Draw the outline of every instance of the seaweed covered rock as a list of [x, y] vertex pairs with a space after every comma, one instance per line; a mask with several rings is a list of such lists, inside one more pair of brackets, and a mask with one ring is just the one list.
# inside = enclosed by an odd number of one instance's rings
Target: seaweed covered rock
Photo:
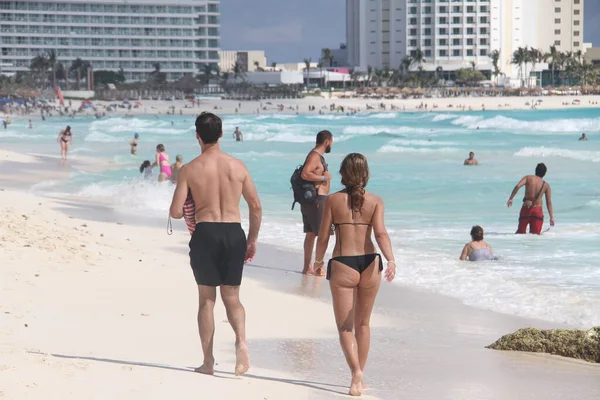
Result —
[[589, 362], [600, 363], [600, 325], [588, 331], [576, 330], [542, 330], [531, 328], [521, 329], [511, 334], [505, 335], [494, 343], [486, 347], [491, 349], [500, 350], [531, 352], [545, 353], [584, 360]]

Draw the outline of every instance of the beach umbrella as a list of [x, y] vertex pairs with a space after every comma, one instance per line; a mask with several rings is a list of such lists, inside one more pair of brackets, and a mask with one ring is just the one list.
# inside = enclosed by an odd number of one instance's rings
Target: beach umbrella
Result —
[[135, 104], [139, 106], [142, 106], [143, 105], [142, 102], [138, 101], [136, 101]]
[[196, 100], [194, 99], [189, 99], [188, 102], [192, 103], [196, 103]]
[[128, 105], [131, 103], [127, 100], [125, 100], [121, 103], [124, 105]]

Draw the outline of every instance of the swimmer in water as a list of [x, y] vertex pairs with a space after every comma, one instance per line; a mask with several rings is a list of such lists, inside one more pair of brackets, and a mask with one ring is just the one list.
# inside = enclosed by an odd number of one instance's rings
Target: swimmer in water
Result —
[[134, 138], [133, 140], [129, 142], [130, 146], [130, 151], [131, 155], [137, 155], [137, 150], [139, 135], [140, 134], [136, 133], [134, 134]]
[[239, 127], [236, 127], [236, 129], [234, 133], [233, 134], [233, 138], [235, 138], [236, 142], [243, 142], [243, 134], [239, 129]]
[[586, 133], [582, 133], [582, 136], [577, 140], [580, 141], [587, 141], [588, 139]]
[[472, 241], [466, 244], [463, 249], [460, 260], [477, 261], [484, 261], [493, 260], [494, 258], [493, 252], [489, 244], [483, 240], [484, 236], [484, 229], [480, 226], [473, 226], [470, 233]]
[[165, 151], [165, 147], [163, 144], [159, 144], [156, 148], [156, 159], [152, 166], [160, 166], [160, 173], [158, 179], [159, 182], [168, 181], [171, 177], [172, 173], [169, 161], [169, 156]]
[[176, 163], [174, 163], [171, 167], [172, 176], [171, 177], [171, 182], [175, 184], [177, 183], [179, 172], [183, 165], [183, 156], [181, 155], [177, 155], [176, 158]]
[[68, 126], [66, 128], [59, 133], [57, 140], [61, 146], [61, 160], [67, 160], [68, 152], [70, 146], [72, 142], [72, 133], [71, 128], [72, 127]]
[[144, 174], [143, 178], [145, 179], [143, 180], [150, 180], [152, 177], [152, 164], [149, 160], [145, 160], [141, 165], [140, 167], [140, 171], [141, 175], [142, 173]]
[[478, 165], [478, 161], [475, 159], [475, 155], [474, 152], [470, 152], [469, 154], [469, 158], [465, 160], [463, 165], [467, 166]]

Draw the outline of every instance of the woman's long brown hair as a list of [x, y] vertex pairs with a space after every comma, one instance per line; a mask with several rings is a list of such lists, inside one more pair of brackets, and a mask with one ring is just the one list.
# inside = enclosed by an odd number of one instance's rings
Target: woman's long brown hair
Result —
[[344, 186], [350, 197], [352, 210], [360, 213], [364, 202], [365, 187], [367, 186], [370, 176], [369, 168], [367, 160], [361, 153], [349, 153], [344, 159], [341, 164], [339, 172], [342, 178], [341, 182]]

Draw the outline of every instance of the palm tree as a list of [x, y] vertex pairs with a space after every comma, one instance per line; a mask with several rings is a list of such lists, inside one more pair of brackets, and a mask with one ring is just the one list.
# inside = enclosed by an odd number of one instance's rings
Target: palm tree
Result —
[[440, 80], [440, 76], [443, 71], [443, 67], [441, 66], [437, 66], [435, 72], [435, 77], [436, 83], [435, 81], [436, 86], [438, 84]]
[[492, 73], [496, 78], [496, 85], [498, 82], [497, 77], [501, 74], [501, 71], [499, 67], [500, 52], [499, 50], [495, 50], [488, 56], [492, 59], [493, 67], [494, 69]]
[[330, 49], [328, 48], [323, 48], [321, 54], [321, 58], [327, 62], [328, 66], [329, 67], [333, 67], [333, 62], [334, 58]]
[[264, 69], [260, 66], [260, 62], [258, 61], [254, 61], [255, 72], [264, 72]]
[[543, 57], [543, 61], [549, 63], [551, 67], [551, 86], [554, 87], [555, 77], [555, 70], [556, 64], [557, 64], [560, 57], [560, 53], [557, 49], [556, 46], [552, 45], [554, 46], [550, 46], [550, 50], [549, 52], [544, 54]]
[[372, 66], [368, 66], [367, 69], [367, 86], [369, 87], [371, 86], [371, 82], [373, 74], [373, 68]]
[[81, 58], [76, 58], [72, 63], [69, 69], [71, 71], [69, 72], [74, 72], [76, 73], [77, 83], [77, 90], [80, 90], [81, 80], [82, 71], [87, 71], [87, 69], [90, 65], [91, 64], [87, 61], [82, 60]]
[[52, 72], [52, 82], [53, 88], [56, 88], [56, 70], [58, 61], [57, 58], [57, 54], [55, 50], [51, 50], [47, 52], [47, 58], [49, 66]]
[[402, 58], [401, 63], [400, 69], [401, 69], [403, 75], [409, 74], [408, 73], [409, 71], [414, 62], [412, 58], [409, 56], [407, 55]]
[[426, 62], [423, 51], [419, 48], [415, 50], [413, 55], [412, 57], [413, 63], [417, 64], [420, 68], [422, 64]]
[[47, 71], [49, 67], [49, 63], [48, 58], [42, 54], [35, 57], [31, 60], [30, 67], [31, 72], [37, 72], [40, 76], [42, 83], [42, 88], [45, 88], [46, 85]]
[[226, 90], [227, 84], [230, 77], [230, 73], [228, 72], [224, 72], [221, 76], [221, 87], [225, 90]]
[[527, 49], [520, 47], [514, 51], [512, 57], [511, 64], [518, 66], [519, 70], [519, 78], [521, 81], [521, 87], [525, 86], [524, 85], [524, 76], [523, 65], [526, 64], [529, 58], [527, 54]]
[[307, 78], [306, 82], [307, 88], [310, 87], [310, 70], [311, 66], [312, 58], [306, 58], [304, 59], [306, 74], [307, 74]]
[[271, 66], [273, 69], [274, 70], [275, 70], [277, 63], [278, 62], [273, 61], [271, 64]]
[[206, 86], [208, 86], [212, 77], [214, 70], [214, 68], [212, 64], [204, 64], [202, 67], [202, 71], [199, 77], [203, 82]]
[[232, 71], [234, 75], [234, 86], [237, 86], [237, 79], [244, 76], [246, 74], [245, 73], [242, 66], [239, 62], [236, 61], [233, 66]]

